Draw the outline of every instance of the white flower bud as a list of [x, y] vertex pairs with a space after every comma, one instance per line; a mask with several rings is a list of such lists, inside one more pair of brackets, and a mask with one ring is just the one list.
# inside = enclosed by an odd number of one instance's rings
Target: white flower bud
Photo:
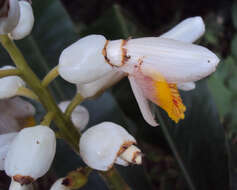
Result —
[[64, 179], [66, 178], [61, 178], [59, 179], [54, 183], [50, 189], [51, 190], [71, 190], [69, 188], [62, 184]]
[[120, 80], [126, 75], [125, 73], [114, 70], [97, 80], [89, 83], [83, 84], [78, 84], [77, 87], [77, 92], [81, 94], [84, 98], [90, 98], [95, 96], [100, 93], [101, 93], [116, 83]]
[[[20, 77], [16, 76], [9, 76], [0, 79], [0, 99], [8, 98], [12, 97], [16, 95], [17, 91], [20, 87], [25, 86], [25, 83]], [[15, 69], [15, 67], [11, 66], [5, 66], [1, 68], [0, 69], [0, 70], [11, 69]]]
[[9, 35], [10, 38], [15, 40], [19, 40], [22, 39], [28, 35], [29, 35], [33, 27], [34, 23], [34, 17], [32, 8], [30, 3], [26, 1], [22, 0], [24, 1], [19, 1], [20, 11], [20, 17], [19, 21], [17, 25], [11, 32]]
[[55, 153], [56, 145], [56, 141], [54, 132], [48, 127], [39, 125], [34, 127], [26, 128], [20, 131], [11, 144], [5, 160], [4, 168], [8, 176], [13, 177], [14, 180], [18, 182], [22, 185], [31, 183], [38, 178], [44, 175], [49, 169], [53, 160]]
[[124, 166], [128, 165], [128, 163], [141, 164], [141, 151], [132, 144], [136, 144], [136, 140], [122, 127], [116, 124], [109, 122], [104, 122], [91, 128], [84, 132], [80, 140], [80, 145], [79, 143], [80, 150], [80, 154], [84, 162], [90, 167], [94, 169], [99, 170], [106, 171], [112, 167], [114, 163], [120, 164]]
[[[72, 123], [73, 121], [74, 126], [80, 131], [84, 130], [87, 125], [89, 121], [89, 113], [88, 111], [84, 106], [78, 105], [73, 111], [71, 115]], [[64, 101], [59, 104], [59, 108], [60, 108], [62, 112], [65, 112], [67, 107], [70, 103], [70, 101]]]
[[61, 53], [59, 60], [59, 73], [62, 78], [69, 82], [77, 84], [82, 84], [94, 81], [105, 75], [107, 73], [112, 70], [112, 66], [108, 64], [103, 53], [105, 47], [107, 43], [106, 38], [101, 35], [89, 35], [79, 40], [68, 47]]
[[22, 185], [14, 180], [13, 178], [11, 181], [11, 183], [9, 189], [10, 190], [33, 190], [33, 185], [31, 184]]
[[4, 165], [6, 156], [9, 149], [9, 147], [11, 143], [17, 134], [18, 133], [14, 132], [12, 133], [8, 133], [0, 135], [0, 170], [4, 170]]
[[10, 1], [5, 1], [4, 5], [0, 8], [5, 10], [1, 10], [0, 23], [0, 35], [7, 34], [13, 30], [16, 26], [19, 20], [20, 15], [20, 11], [18, 0], [8, 0]]

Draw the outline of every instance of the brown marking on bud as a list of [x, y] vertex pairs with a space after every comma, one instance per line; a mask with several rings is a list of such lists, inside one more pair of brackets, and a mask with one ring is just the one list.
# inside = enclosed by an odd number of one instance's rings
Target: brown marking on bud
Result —
[[37, 139], [36, 144], [40, 144], [40, 143]]
[[108, 57], [107, 56], [107, 48], [109, 41], [110, 40], [106, 40], [105, 46], [104, 47], [102, 51], [102, 53], [106, 61], [109, 65], [113, 66], [110, 61]]
[[70, 186], [72, 182], [69, 178], [65, 178], [62, 182], [62, 186], [63, 185], [67, 187], [69, 187]]
[[14, 177], [13, 175], [13, 178], [14, 180], [22, 185], [27, 185], [32, 183], [33, 181], [34, 183], [34, 179], [30, 176], [15, 175]]
[[119, 156], [129, 147], [134, 144], [134, 142], [128, 141], [129, 142], [125, 142], [120, 148], [117, 154], [117, 156]]
[[140, 152], [138, 151], [133, 153], [132, 162], [133, 164], [137, 164], [136, 159], [136, 158], [140, 156], [143, 157], [143, 154]]
[[126, 39], [128, 40], [122, 40], [121, 46], [122, 56], [121, 65], [120, 66], [124, 65], [131, 57], [128, 55], [127, 54], [127, 49], [125, 48], [124, 47], [131, 38]]

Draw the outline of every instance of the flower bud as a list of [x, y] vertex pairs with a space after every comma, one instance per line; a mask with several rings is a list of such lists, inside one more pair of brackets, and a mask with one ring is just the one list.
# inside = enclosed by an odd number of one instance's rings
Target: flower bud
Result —
[[55, 134], [50, 128], [46, 126], [39, 125], [34, 127], [22, 129], [15, 138], [11, 144], [8, 152], [6, 158], [4, 168], [8, 176], [13, 177], [13, 179], [22, 185], [31, 183], [35, 180], [44, 175], [49, 169], [53, 160], [55, 154], [56, 144]]
[[90, 167], [97, 170], [107, 171], [112, 167], [114, 163], [120, 164], [124, 166], [128, 165], [129, 163], [136, 164], [141, 164], [142, 160], [141, 152], [138, 148], [133, 145], [136, 144], [136, 140], [122, 127], [118, 125], [111, 122], [104, 122], [91, 128], [84, 132], [80, 140], [79, 146], [80, 148], [80, 154], [84, 162]]
[[54, 183], [50, 189], [51, 190], [70, 190], [67, 186], [63, 185], [63, 182], [65, 178], [61, 178], [59, 179]]
[[19, 20], [20, 15], [20, 11], [18, 0], [5, 0], [4, 3], [1, 4], [0, 11], [0, 33], [1, 35], [10, 33], [16, 26]]
[[9, 149], [9, 147], [13, 140], [17, 134], [16, 132], [12, 132], [14, 133], [10, 133], [2, 134], [0, 136], [0, 170], [4, 170], [4, 165], [6, 156]]
[[[0, 81], [0, 99], [9, 98], [15, 96], [17, 93], [17, 91], [20, 87], [25, 86], [25, 83], [20, 77], [16, 76], [6, 76], [8, 77], [1, 78]], [[1, 68], [0, 69], [0, 70], [11, 69], [15, 69], [15, 67], [11, 66], [5, 66]]]
[[15, 40], [19, 40], [22, 39], [28, 35], [29, 35], [33, 27], [34, 23], [34, 17], [32, 8], [30, 3], [24, 0], [20, 1], [19, 0], [20, 12], [20, 16], [19, 21], [17, 25], [11, 32], [9, 35], [10, 38]]
[[61, 53], [59, 60], [59, 73], [62, 78], [69, 82], [77, 84], [82, 84], [94, 81], [105, 75], [107, 73], [112, 70], [112, 66], [107, 63], [104, 54], [103, 56], [103, 51], [105, 47], [107, 42], [105, 37], [101, 35], [89, 35], [79, 40], [68, 47]]
[[[73, 121], [74, 126], [80, 131], [84, 130], [87, 125], [89, 121], [89, 113], [88, 111], [84, 106], [78, 105], [73, 111], [71, 115], [72, 123]], [[59, 104], [59, 107], [63, 113], [64, 111], [65, 113], [66, 109], [70, 103], [70, 101], [64, 101]]]

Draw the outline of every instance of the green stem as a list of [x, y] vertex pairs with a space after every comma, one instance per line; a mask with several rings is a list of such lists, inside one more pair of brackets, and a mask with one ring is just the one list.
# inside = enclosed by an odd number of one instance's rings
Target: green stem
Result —
[[4, 70], [0, 70], [0, 78], [1, 78], [9, 76], [13, 76], [20, 75], [21, 74], [19, 70], [20, 69], [8, 69]]
[[131, 190], [131, 189], [120, 175], [116, 169], [114, 168], [110, 169], [109, 171], [105, 172], [100, 172], [100, 176], [105, 180], [105, 182], [109, 188], [111, 190]]
[[31, 69], [26, 62], [26, 61], [20, 51], [16, 46], [13, 41], [10, 40], [7, 35], [0, 35], [0, 40], [3, 46], [7, 51], [22, 75], [22, 77], [31, 88], [38, 96], [40, 101], [48, 112], [54, 112], [55, 116], [54, 121], [59, 129], [60, 135], [71, 145], [73, 149], [78, 151], [78, 143], [80, 135], [73, 125], [71, 121], [66, 119], [64, 115], [58, 107], [56, 103], [53, 98], [49, 92], [47, 88], [46, 88], [41, 85], [41, 81], [39, 79]]
[[58, 66], [55, 67], [46, 75], [42, 81], [42, 85], [45, 87], [46, 87], [59, 75], [58, 70]]
[[41, 121], [41, 125], [50, 126], [51, 123], [55, 115], [54, 112], [48, 112], [44, 117], [42, 123]]
[[16, 95], [21, 96], [23, 96], [31, 99], [39, 101], [37, 100], [39, 100], [37, 95], [31, 90], [25, 87], [22, 87], [18, 88], [18, 89], [16, 93]]
[[68, 119], [70, 118], [73, 111], [76, 107], [78, 105], [83, 101], [83, 97], [78, 93], [77, 93], [68, 106], [65, 112], [65, 114]]
[[190, 189], [191, 190], [196, 190], [196, 189], [191, 178], [190, 177], [186, 168], [178, 152], [174, 142], [173, 141], [168, 130], [167, 126], [166, 126], [164, 121], [161, 115], [159, 110], [157, 108], [157, 112], [159, 119], [160, 126], [172, 151], [175, 157], [182, 172]]

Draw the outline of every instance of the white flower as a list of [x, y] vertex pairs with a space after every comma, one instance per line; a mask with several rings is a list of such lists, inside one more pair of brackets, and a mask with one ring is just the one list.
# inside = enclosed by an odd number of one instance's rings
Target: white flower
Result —
[[0, 137], [0, 170], [4, 170], [4, 165], [6, 156], [9, 149], [9, 147], [15, 137], [16, 137], [17, 133], [18, 132], [14, 132], [12, 133], [1, 134]]
[[[122, 72], [127, 75], [141, 111], [144, 118], [150, 125], [154, 126], [158, 125], [149, 107], [148, 100], [156, 104], [166, 111], [171, 119], [177, 122], [184, 117], [184, 113], [186, 109], [178, 92], [178, 87], [184, 90], [190, 90], [195, 88], [195, 81], [199, 80], [209, 75], [214, 72], [219, 61], [218, 57], [208, 49], [201, 46], [192, 44], [192, 42], [198, 39], [205, 31], [205, 27], [201, 17], [194, 17], [185, 20], [171, 30], [159, 37], [151, 37], [123, 40], [106, 41], [102, 36], [94, 35], [88, 36], [78, 41], [78, 46], [73, 45], [66, 49], [69, 56], [64, 56], [64, 63], [66, 63], [68, 59], [71, 64], [64, 64], [58, 63], [65, 66], [61, 68], [61, 76], [70, 82], [76, 83], [80, 87], [82, 84], [82, 93], [87, 97], [91, 96], [93, 91], [99, 91], [93, 84], [97, 84], [106, 79], [111, 72]], [[63, 73], [68, 74], [68, 78], [63, 76]], [[83, 73], [78, 72], [79, 67]], [[101, 88], [107, 85], [103, 84]], [[104, 39], [102, 43], [100, 39]], [[76, 57], [79, 53], [80, 57]], [[81, 40], [84, 43], [79, 43]], [[98, 49], [98, 44], [101, 47]], [[101, 61], [96, 62], [97, 59]]]
[[50, 189], [51, 190], [71, 190], [69, 188], [62, 184], [64, 179], [66, 178], [61, 178], [59, 179], [54, 183]]
[[[84, 106], [78, 105], [73, 111], [71, 115], [72, 123], [73, 121], [74, 126], [80, 131], [84, 130], [87, 125], [89, 121], [89, 113], [88, 111]], [[59, 108], [60, 108], [62, 112], [65, 112], [67, 107], [70, 103], [70, 101], [64, 101], [59, 104]]]
[[15, 40], [19, 40], [22, 39], [28, 35], [29, 35], [32, 30], [34, 23], [34, 17], [32, 8], [30, 3], [24, 0], [20, 1], [19, 0], [20, 12], [20, 16], [19, 21], [15, 28], [13, 29], [9, 35], [10, 38]]
[[85, 131], [82, 136], [80, 140], [79, 146], [80, 150], [80, 154], [84, 162], [90, 167], [97, 170], [107, 171], [112, 167], [114, 163], [120, 164], [121, 165], [126, 166], [130, 163], [135, 164], [141, 164], [142, 160], [141, 155], [141, 151], [133, 144], [136, 144], [136, 140], [122, 127], [116, 124], [109, 122], [104, 122], [94, 126]]
[[7, 34], [13, 30], [17, 24], [19, 20], [20, 15], [20, 11], [18, 0], [8, 0], [10, 1], [5, 1], [1, 8], [1, 12], [3, 13], [0, 18], [0, 35]]
[[[9, 98], [14, 96], [17, 95], [17, 92], [20, 87], [25, 86], [25, 83], [20, 77], [16, 76], [6, 76], [8, 77], [0, 78], [0, 99]], [[0, 70], [11, 69], [15, 69], [15, 67], [11, 66], [5, 66], [1, 68], [0, 69]]]
[[14, 180], [22, 185], [30, 184], [35, 180], [44, 175], [49, 169], [53, 160], [55, 154], [56, 146], [56, 140], [54, 132], [50, 128], [46, 126], [42, 126], [38, 125], [38, 126], [22, 129], [14, 139], [9, 148], [5, 161], [4, 167], [6, 174], [14, 179]]

